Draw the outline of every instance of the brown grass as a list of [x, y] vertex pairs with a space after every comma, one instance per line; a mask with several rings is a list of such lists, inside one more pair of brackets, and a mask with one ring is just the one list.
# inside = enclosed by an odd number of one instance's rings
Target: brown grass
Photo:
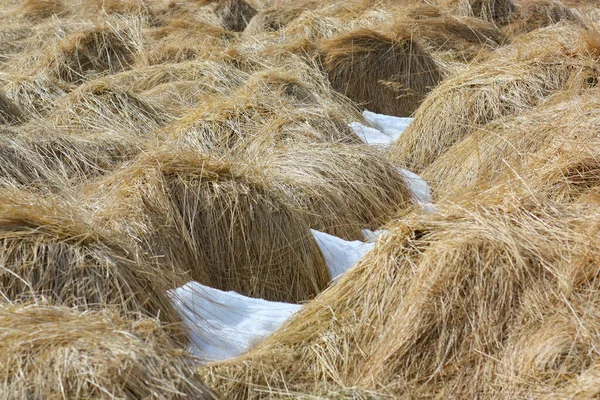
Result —
[[455, 76], [446, 80], [429, 94], [415, 114], [413, 122], [389, 151], [389, 157], [400, 165], [418, 173], [433, 162], [451, 146], [470, 134], [479, 127], [503, 116], [520, 114], [540, 103], [544, 99], [559, 90], [585, 82], [573, 82], [583, 77], [595, 76], [597, 72], [597, 60], [595, 54], [598, 45], [580, 29], [572, 26], [559, 25], [533, 33], [522, 40], [500, 49], [487, 61], [473, 65]]
[[257, 10], [244, 0], [218, 0], [215, 9], [215, 13], [225, 28], [231, 31], [238, 32], [243, 32], [250, 20], [257, 14]]
[[10, 130], [1, 130], [0, 135], [0, 179], [7, 184], [42, 192], [49, 191], [58, 193], [88, 180], [108, 173], [136, 155], [141, 150], [139, 140], [124, 138], [110, 133], [87, 136], [70, 134], [64, 131], [37, 124], [30, 123]]
[[532, 31], [537, 29], [555, 24], [561, 21], [567, 21], [577, 24], [584, 24], [582, 18], [574, 11], [567, 7], [561, 2], [553, 0], [527, 0], [518, 6], [517, 11], [510, 17], [510, 24], [503, 29], [510, 35], [514, 35]]
[[30, 299], [45, 298], [52, 303], [85, 309], [97, 309], [109, 306], [114, 307], [127, 317], [140, 318], [144, 316], [159, 317], [176, 334], [179, 340], [183, 340], [179, 317], [163, 292], [164, 283], [172, 279], [164, 274], [159, 276], [147, 266], [142, 266], [133, 250], [122, 244], [122, 239], [104, 231], [95, 228], [84, 222], [84, 217], [79, 215], [76, 209], [56, 196], [44, 198], [18, 191], [4, 188], [0, 201], [0, 298], [4, 301], [26, 301]]
[[74, 32], [56, 44], [55, 48], [49, 51], [44, 69], [55, 76], [65, 81], [78, 83], [88, 79], [88, 75], [96, 75], [100, 73], [106, 73], [110, 74], [130, 68], [134, 60], [137, 51], [140, 47], [139, 40], [131, 29], [118, 30], [109, 25], [96, 27]]
[[18, 10], [19, 14], [28, 19], [35, 22], [39, 22], [41, 20], [55, 16], [60, 17], [64, 16], [68, 10], [63, 0], [26, 0], [22, 1]]
[[94, 183], [88, 202], [98, 202], [96, 220], [125, 232], [146, 251], [152, 255], [168, 269], [189, 273], [191, 278], [203, 284], [223, 290], [233, 290], [244, 295], [278, 301], [296, 302], [312, 298], [328, 284], [330, 278], [319, 249], [304, 221], [262, 181], [242, 164], [231, 163], [224, 159], [181, 148], [167, 148], [144, 156], [131, 165], [102, 182]]
[[122, 89], [112, 84], [107, 80], [97, 80], [80, 86], [74, 91], [63, 97], [57, 105], [50, 116], [52, 123], [58, 127], [67, 128], [74, 133], [111, 132], [120, 136], [134, 136], [141, 137], [157, 129], [168, 122], [170, 117], [161, 107], [144, 100], [132, 93]]
[[359, 143], [358, 137], [346, 126], [348, 122], [362, 119], [355, 106], [346, 98], [333, 91], [326, 79], [319, 70], [306, 64], [298, 57], [293, 56], [285, 64], [278, 68], [269, 67], [250, 76], [246, 84], [227, 96], [208, 95], [201, 98], [198, 107], [190, 111], [166, 129], [175, 136], [175, 140], [186, 145], [212, 152], [221, 152], [252, 145], [257, 140], [264, 144], [272, 146], [287, 142], [329, 143], [334, 142]]
[[0, 125], [7, 125], [16, 124], [22, 122], [26, 118], [21, 111], [4, 93], [0, 92]]
[[203, 376], [225, 396], [232, 398], [278, 398], [300, 393], [317, 397], [343, 397], [352, 394], [369, 393], [376, 398], [454, 397], [461, 398], [530, 398], [552, 393], [599, 362], [597, 321], [600, 305], [595, 295], [598, 268], [597, 213], [582, 215], [580, 209], [560, 207], [539, 197], [511, 195], [510, 190], [487, 195], [475, 203], [439, 204], [436, 213], [407, 215], [389, 227], [391, 232], [379, 240], [378, 246], [335, 284], [290, 320], [285, 326], [247, 355], [203, 368]]
[[398, 32], [393, 36], [383, 35], [370, 30], [359, 30], [323, 42], [321, 46], [323, 66], [334, 88], [371, 111], [398, 116], [409, 116], [418, 106], [425, 95], [439, 82], [441, 74], [433, 59], [409, 33]]
[[139, 321], [131, 321], [108, 309], [96, 312], [83, 312], [63, 307], [44, 305], [5, 305], [0, 305], [0, 391], [5, 399], [30, 399], [34, 400], [72, 398], [113, 399], [117, 398], [158, 399], [215, 399], [214, 394], [195, 376], [190, 359], [176, 347], [161, 327], [157, 320], [146, 318]]
[[250, 36], [259, 34], [263, 32], [273, 32], [278, 31], [300, 16], [306, 8], [302, 7], [292, 7], [281, 8], [279, 7], [259, 11], [248, 23], [244, 30], [244, 35], [248, 35]]
[[546, 193], [556, 201], [571, 201], [592, 186], [599, 186], [599, 172], [596, 167], [598, 158], [596, 132], [598, 121], [598, 89], [594, 88], [582, 91], [561, 92], [549, 98], [542, 104], [520, 115], [502, 118], [484, 126], [453, 146], [422, 172], [424, 179], [433, 183], [438, 196], [461, 196], [466, 192], [480, 192], [505, 181], [523, 182], [533, 190]]
[[281, 191], [287, 202], [299, 211], [312, 229], [323, 231], [350, 240], [363, 240], [361, 229], [365, 228], [376, 229], [388, 222], [398, 210], [408, 207], [410, 203], [410, 197], [402, 177], [394, 166], [381, 157], [380, 153], [369, 147], [361, 145], [306, 144], [302, 145], [298, 143], [287, 147], [277, 148], [270, 151], [261, 145], [249, 150], [246, 156], [260, 170], [268, 184]]

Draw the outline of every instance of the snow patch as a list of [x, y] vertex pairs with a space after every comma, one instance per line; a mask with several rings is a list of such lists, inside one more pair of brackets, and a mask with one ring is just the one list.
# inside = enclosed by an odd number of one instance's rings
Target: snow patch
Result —
[[192, 281], [181, 287], [167, 292], [169, 297], [188, 329], [192, 351], [195, 356], [205, 361], [218, 361], [238, 356], [246, 352], [266, 338], [276, 330], [294, 313], [300, 309], [301, 305], [269, 301], [261, 299], [247, 297], [232, 291], [226, 292], [205, 286], [197, 282]]
[[347, 241], [329, 234], [315, 230], [311, 230], [323, 254], [332, 279], [335, 280], [355, 264], [368, 252], [374, 248], [375, 243], [364, 243], [360, 241]]
[[402, 168], [398, 168], [398, 170], [403, 177], [406, 184], [408, 188], [412, 195], [414, 201], [422, 205], [426, 204], [431, 203], [432, 199], [431, 189], [425, 180], [424, 180], [418, 175], [412, 172]]
[[412, 122], [413, 118], [405, 118], [385, 115], [363, 110], [363, 117], [373, 126], [391, 139], [393, 143], [399, 138], [407, 127]]
[[393, 140], [388, 136], [383, 133], [377, 129], [365, 126], [357, 122], [352, 122], [348, 124], [348, 125], [363, 142], [369, 145], [375, 146], [383, 149], [387, 149], [393, 144]]

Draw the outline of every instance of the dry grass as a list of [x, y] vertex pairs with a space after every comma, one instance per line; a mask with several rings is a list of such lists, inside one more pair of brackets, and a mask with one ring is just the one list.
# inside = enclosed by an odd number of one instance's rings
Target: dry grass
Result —
[[243, 32], [251, 19], [257, 14], [257, 10], [244, 0], [218, 0], [214, 11], [223, 26], [228, 30], [236, 32]]
[[101, 80], [82, 85], [72, 92], [62, 98], [53, 111], [50, 117], [53, 124], [61, 128], [67, 128], [74, 133], [109, 132], [121, 136], [131, 136], [142, 137], [167, 123], [170, 117], [160, 106], [141, 99], [136, 95], [120, 88], [108, 81]]
[[259, 11], [248, 23], [244, 30], [244, 35], [253, 36], [265, 32], [273, 32], [278, 31], [300, 16], [306, 8], [301, 6], [299, 7], [292, 6], [283, 8], [279, 7]]
[[529, 0], [519, 5], [515, 13], [510, 19], [510, 24], [504, 28], [508, 35], [513, 35], [528, 32], [557, 23], [561, 21], [568, 21], [575, 24], [584, 24], [583, 20], [577, 12], [567, 7], [563, 3], [553, 0]]
[[20, 109], [4, 94], [0, 91], [0, 125], [6, 125], [17, 124], [23, 121], [25, 118]]
[[535, 192], [544, 192], [558, 202], [571, 201], [593, 186], [599, 186], [600, 172], [597, 168], [598, 159], [596, 131], [600, 116], [597, 111], [598, 105], [598, 89], [594, 88], [582, 91], [561, 92], [549, 98], [542, 104], [520, 115], [502, 118], [484, 126], [453, 146], [423, 171], [423, 178], [433, 183], [438, 197], [462, 195], [466, 192], [477, 193], [506, 181], [523, 182]]
[[449, 10], [451, 14], [476, 17], [485, 21], [493, 22], [500, 26], [507, 24], [517, 8], [516, 4], [511, 0], [442, 0], [441, 3], [443, 7]]
[[203, 367], [203, 376], [225, 396], [232, 398], [279, 398], [299, 393], [321, 397], [352, 391], [374, 394], [377, 398], [451, 397], [466, 398], [529, 398], [551, 393], [569, 384], [571, 380], [599, 362], [597, 321], [600, 305], [596, 297], [598, 262], [597, 213], [581, 213], [581, 209], [560, 207], [539, 197], [510, 195], [510, 191], [490, 194], [474, 203], [439, 204], [435, 214], [411, 213], [389, 227], [391, 232], [380, 240], [376, 248], [333, 286], [308, 305], [281, 329], [245, 357]]
[[57, 43], [55, 47], [49, 51], [44, 69], [55, 76], [67, 82], [78, 83], [88, 79], [89, 75], [96, 75], [102, 73], [110, 74], [130, 68], [135, 58], [136, 53], [141, 47], [141, 42], [137, 34], [138, 28], [133, 24], [124, 29], [119, 29], [110, 25], [90, 28], [86, 30], [76, 31]]
[[63, 0], [23, 0], [18, 9], [18, 13], [24, 17], [32, 21], [37, 22], [44, 19], [52, 17], [61, 17], [65, 15], [68, 9]]
[[334, 88], [362, 106], [378, 113], [400, 116], [409, 116], [418, 106], [427, 92], [437, 85], [441, 77], [440, 71], [434, 61], [417, 40], [412, 37], [410, 32], [401, 30], [392, 36], [380, 34], [370, 30], [358, 30], [323, 42], [320, 47], [323, 65]]
[[44, 305], [5, 305], [0, 305], [0, 392], [4, 399], [30, 399], [35, 400], [73, 398], [113, 399], [118, 398], [157, 399], [215, 399], [214, 394], [195, 376], [191, 361], [169, 338], [156, 320], [147, 318], [137, 321], [125, 320], [117, 313], [108, 309], [96, 312], [88, 311], [83, 312], [63, 307]]
[[191, 278], [203, 284], [223, 290], [232, 290], [249, 296], [278, 301], [297, 302], [313, 297], [328, 285], [330, 277], [318, 247], [304, 221], [262, 181], [244, 165], [230, 162], [224, 159], [180, 148], [166, 148], [143, 156], [130, 166], [100, 182], [93, 183], [88, 202], [98, 202], [95, 219], [123, 231], [168, 269], [189, 273]]
[[298, 144], [267, 150], [263, 144], [248, 150], [246, 155], [261, 173], [268, 184], [281, 192], [289, 204], [299, 211], [312, 229], [323, 231], [350, 240], [363, 240], [362, 228], [376, 229], [388, 222], [393, 215], [410, 204], [410, 197], [402, 177], [394, 166], [381, 157], [379, 152], [364, 145]]
[[0, 201], [0, 300], [5, 301], [26, 301], [30, 299], [45, 298], [52, 303], [85, 309], [97, 309], [109, 306], [118, 309], [124, 316], [137, 319], [147, 316], [157, 317], [165, 323], [171, 325], [169, 329], [182, 341], [180, 318], [162, 291], [163, 283], [171, 279], [164, 274], [159, 275], [148, 266], [142, 266], [135, 252], [123, 244], [121, 238], [95, 228], [84, 222], [84, 217], [79, 215], [76, 209], [56, 196], [41, 197], [12, 189], [4, 188]]
[[390, 149], [389, 157], [400, 165], [418, 173], [433, 162], [451, 146], [470, 134], [479, 127], [503, 116], [520, 114], [540, 103], [543, 99], [560, 90], [573, 86], [582, 86], [588, 77], [597, 76], [597, 33], [586, 35], [584, 30], [570, 25], [557, 25], [533, 33], [514, 43], [496, 51], [494, 56], [488, 60], [471, 66], [455, 76], [447, 79], [429, 94], [415, 114], [415, 119], [402, 136]]
[[21, 120], [28, 120], [34, 117], [45, 117], [53, 109], [60, 98], [65, 95], [65, 90], [50, 78], [42, 75], [34, 76], [26, 76], [7, 74], [0, 74], [0, 82], [3, 86], [6, 96], [15, 105], [16, 109], [22, 116]]
[[318, 142], [325, 143], [337, 142], [350, 143], [359, 143], [358, 137], [346, 126], [349, 121], [363, 120], [355, 106], [346, 98], [333, 91], [326, 79], [319, 70], [304, 63], [297, 56], [292, 58], [279, 68], [267, 68], [250, 76], [246, 84], [227, 96], [204, 96], [199, 102], [199, 107], [190, 111], [166, 130], [175, 136], [175, 140], [193, 148], [199, 148], [216, 153], [251, 145], [257, 140], [264, 144], [272, 146], [286, 142], [291, 143], [298, 141], [308, 143]]
[[110, 133], [87, 136], [76, 135], [63, 131], [30, 123], [14, 129], [0, 131], [0, 180], [5, 184], [39, 192], [49, 191], [58, 193], [93, 178], [106, 174], [137, 155], [140, 150], [139, 141], [120, 137]]

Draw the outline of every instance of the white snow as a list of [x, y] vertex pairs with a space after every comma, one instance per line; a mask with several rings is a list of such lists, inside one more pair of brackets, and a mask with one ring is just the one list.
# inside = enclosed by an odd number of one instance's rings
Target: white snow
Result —
[[331, 276], [334, 281], [355, 264], [368, 252], [373, 249], [375, 243], [364, 243], [360, 241], [347, 241], [329, 234], [315, 230], [311, 230], [323, 254]]
[[384, 150], [388, 148], [393, 144], [393, 140], [388, 136], [383, 133], [377, 129], [365, 126], [357, 122], [352, 122], [348, 124], [354, 131], [357, 136], [366, 144], [382, 148]]
[[261, 299], [247, 297], [231, 291], [227, 292], [205, 286], [197, 282], [192, 281], [179, 288], [168, 291], [168, 295], [189, 330], [191, 349], [196, 356], [205, 361], [217, 361], [238, 356], [246, 352], [275, 331], [294, 313], [300, 309], [301, 305], [268, 301]]
[[373, 231], [369, 229], [362, 229], [363, 236], [365, 237], [365, 242], [372, 243], [374, 243], [379, 237], [388, 233], [389, 233], [389, 231], [384, 229], [380, 229], [375, 231]]
[[385, 115], [363, 110], [363, 117], [373, 126], [391, 139], [392, 143], [397, 140], [412, 121], [414, 118], [405, 118]]
[[424, 180], [418, 175], [412, 172], [402, 168], [398, 168], [398, 170], [403, 177], [406, 184], [408, 188], [412, 195], [414, 201], [422, 205], [426, 204], [431, 203], [432, 199], [431, 189], [425, 180]]

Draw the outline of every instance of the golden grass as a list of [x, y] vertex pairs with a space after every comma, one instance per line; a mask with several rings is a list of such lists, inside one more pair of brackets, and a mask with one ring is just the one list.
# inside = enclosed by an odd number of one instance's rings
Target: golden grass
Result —
[[191, 110], [164, 130], [173, 134], [175, 140], [189, 147], [198, 148], [217, 153], [226, 150], [248, 146], [257, 141], [270, 146], [286, 142], [325, 143], [337, 142], [350, 143], [359, 143], [358, 139], [346, 123], [363, 119], [354, 104], [343, 96], [333, 91], [326, 79], [318, 69], [305, 63], [297, 56], [291, 56], [289, 60], [279, 68], [270, 67], [251, 75], [246, 84], [225, 96], [208, 95], [201, 98], [198, 107]]
[[107, 81], [100, 80], [90, 82], [79, 87], [74, 91], [63, 97], [55, 107], [50, 119], [55, 126], [68, 129], [74, 133], [109, 132], [120, 136], [124, 135], [142, 137], [167, 123], [171, 117], [158, 105], [151, 103], [140, 98], [136, 95], [120, 88]]
[[157, 320], [148, 318], [137, 321], [131, 321], [108, 309], [97, 311], [80, 311], [64, 307], [45, 305], [12, 305], [2, 304], [0, 308], [0, 391], [4, 399], [30, 399], [34, 400], [72, 398], [113, 399], [117, 398], [158, 399], [215, 399], [214, 395], [194, 373], [191, 360], [173, 343]]
[[244, 35], [253, 36], [265, 32], [273, 32], [278, 31], [286, 26], [291, 22], [297, 18], [307, 9], [301, 5], [297, 6], [292, 5], [287, 7], [277, 7], [259, 11], [248, 23], [244, 30]]
[[56, 77], [68, 82], [79, 83], [87, 79], [91, 75], [106, 73], [110, 74], [130, 68], [135, 58], [136, 53], [141, 47], [140, 38], [136, 35], [137, 27], [133, 24], [122, 30], [108, 24], [74, 32], [66, 37], [49, 50], [45, 64], [43, 68]]
[[432, 182], [438, 197], [450, 197], [461, 196], [466, 192], [477, 193], [506, 181], [522, 182], [535, 192], [543, 192], [558, 202], [572, 201], [593, 186], [599, 186], [597, 163], [599, 154], [597, 150], [596, 127], [598, 123], [598, 88], [581, 91], [561, 92], [549, 98], [540, 105], [520, 115], [502, 118], [485, 125], [453, 146], [422, 172], [425, 180]]
[[236, 32], [243, 32], [249, 22], [256, 14], [257, 10], [244, 0], [217, 0], [214, 11], [223, 26], [228, 30]]
[[0, 92], [0, 125], [7, 125], [16, 124], [21, 122], [26, 118], [21, 111], [4, 93]]
[[364, 145], [304, 144], [296, 144], [267, 150], [263, 144], [248, 150], [245, 156], [260, 171], [268, 185], [280, 191], [290, 205], [297, 209], [312, 229], [323, 231], [348, 240], [363, 240], [362, 229], [367, 228], [375, 230], [390, 220], [393, 215], [410, 204], [410, 197], [402, 177], [394, 166], [383, 158], [378, 151]]
[[577, 80], [597, 75], [597, 34], [590, 32], [588, 36], [583, 29], [569, 25], [557, 25], [524, 36], [522, 40], [497, 50], [488, 60], [471, 66], [455, 76], [447, 79], [429, 94], [415, 114], [413, 122], [391, 148], [388, 155], [394, 161], [412, 171], [419, 172], [432, 163], [451, 146], [470, 134], [479, 127], [503, 116], [520, 114], [540, 103], [543, 99], [560, 90], [585, 83]]
[[305, 222], [252, 171], [247, 171], [247, 166], [193, 150], [171, 147], [143, 155], [136, 162], [102, 181], [92, 183], [88, 201], [95, 208], [95, 221], [112, 226], [128, 235], [165, 268], [188, 273], [189, 277], [203, 284], [223, 290], [233, 290], [244, 295], [278, 301], [297, 302], [313, 297], [328, 285], [330, 277], [319, 249]]
[[528, 0], [518, 5], [517, 11], [510, 17], [510, 23], [503, 29], [510, 35], [516, 35], [521, 33], [528, 32], [557, 23], [561, 21], [568, 21], [577, 24], [584, 24], [583, 19], [579, 16], [577, 12], [567, 7], [561, 2], [553, 0]]
[[0, 131], [0, 181], [10, 186], [15, 186], [42, 193], [48, 191], [59, 193], [93, 178], [106, 174], [136, 156], [141, 149], [140, 141], [133, 138], [125, 138], [109, 133], [88, 136], [71, 134], [67, 132], [38, 124], [29, 123], [19, 127]]
[[441, 73], [435, 62], [418, 41], [413, 38], [409, 31], [401, 29], [391, 35], [385, 35], [369, 30], [359, 30], [324, 41], [320, 47], [323, 65], [333, 87], [364, 107], [375, 112], [398, 116], [409, 116], [419, 105], [425, 95], [440, 81]]
[[599, 247], [596, 241], [598, 214], [590, 209], [564, 208], [537, 196], [514, 195], [508, 190], [488, 194], [474, 202], [438, 204], [436, 213], [411, 213], [389, 226], [390, 233], [379, 240], [378, 246], [334, 285], [305, 307], [282, 328], [246, 356], [200, 368], [206, 380], [228, 398], [279, 398], [300, 393], [307, 396], [324, 397], [347, 392], [372, 393], [378, 398], [450, 397], [467, 398], [530, 398], [552, 393], [570, 384], [572, 380], [599, 362], [597, 321], [600, 305], [596, 297]]
[[121, 242], [122, 238], [95, 228], [85, 222], [85, 217], [78, 214], [77, 209], [55, 195], [44, 198], [21, 191], [5, 188], [0, 199], [0, 301], [27, 301], [31, 299], [46, 298], [50, 303], [85, 309], [100, 309], [109, 306], [119, 310], [124, 317], [139, 319], [145, 316], [159, 317], [179, 339], [183, 341], [181, 322], [177, 313], [163, 293], [164, 285], [170, 278], [164, 274], [159, 275], [148, 266], [142, 266], [136, 253]]

